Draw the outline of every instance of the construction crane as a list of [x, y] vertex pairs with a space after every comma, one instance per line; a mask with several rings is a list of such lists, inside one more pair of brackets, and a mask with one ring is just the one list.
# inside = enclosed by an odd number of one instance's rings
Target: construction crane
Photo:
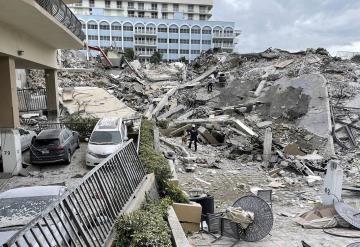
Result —
[[91, 50], [98, 51], [109, 65], [110, 65], [110, 68], [114, 67], [113, 66], [113, 64], [109, 59], [103, 50], [99, 47], [95, 46], [85, 45], [86, 48]]

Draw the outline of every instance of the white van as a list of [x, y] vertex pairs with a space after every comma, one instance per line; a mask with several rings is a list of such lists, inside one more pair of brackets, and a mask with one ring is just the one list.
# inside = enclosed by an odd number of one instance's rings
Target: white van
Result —
[[122, 119], [120, 118], [103, 118], [99, 120], [94, 129], [89, 140], [86, 156], [86, 166], [95, 166], [102, 162], [106, 158], [115, 152], [119, 148], [128, 140], [127, 133], [127, 128]]

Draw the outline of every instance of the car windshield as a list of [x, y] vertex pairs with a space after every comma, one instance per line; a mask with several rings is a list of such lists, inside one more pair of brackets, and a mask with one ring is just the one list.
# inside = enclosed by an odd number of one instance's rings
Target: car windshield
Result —
[[121, 137], [120, 132], [116, 131], [94, 131], [91, 136], [90, 140], [90, 144], [100, 145], [104, 145], [108, 144], [109, 145], [113, 144], [117, 144], [121, 143]]
[[53, 202], [57, 199], [57, 196], [41, 196], [37, 197], [28, 197], [8, 198], [4, 198], [0, 200], [0, 228], [5, 228], [15, 226], [21, 226], [25, 225], [45, 209]]
[[34, 143], [34, 146], [38, 147], [49, 146], [58, 146], [60, 143], [59, 139], [36, 139]]

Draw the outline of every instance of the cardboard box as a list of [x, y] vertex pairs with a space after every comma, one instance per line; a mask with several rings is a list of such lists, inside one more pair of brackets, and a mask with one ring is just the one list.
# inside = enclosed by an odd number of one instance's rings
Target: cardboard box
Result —
[[201, 217], [202, 207], [200, 204], [192, 202], [193, 203], [187, 204], [173, 203], [173, 207], [176, 214], [181, 224], [182, 223], [195, 223], [199, 224], [201, 221]]
[[200, 224], [198, 223], [181, 223], [181, 225], [185, 233], [192, 233], [199, 232], [200, 230]]

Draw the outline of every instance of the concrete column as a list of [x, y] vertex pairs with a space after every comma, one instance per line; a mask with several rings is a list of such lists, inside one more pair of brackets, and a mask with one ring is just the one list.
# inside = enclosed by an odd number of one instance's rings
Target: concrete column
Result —
[[14, 128], [19, 127], [20, 123], [19, 122], [19, 116], [18, 101], [16, 84], [16, 80], [15, 63], [13, 58], [9, 57], [0, 57], [0, 117], [0, 128]]
[[47, 96], [48, 121], [53, 121], [57, 122], [58, 121], [59, 113], [59, 99], [58, 90], [57, 71], [54, 69], [46, 69], [45, 72], [45, 77]]
[[2, 172], [17, 175], [22, 167], [22, 159], [20, 139], [19, 133], [15, 128], [19, 127], [19, 114], [16, 81], [15, 62], [13, 58], [9, 57], [0, 57], [0, 128], [1, 154], [3, 162]]

